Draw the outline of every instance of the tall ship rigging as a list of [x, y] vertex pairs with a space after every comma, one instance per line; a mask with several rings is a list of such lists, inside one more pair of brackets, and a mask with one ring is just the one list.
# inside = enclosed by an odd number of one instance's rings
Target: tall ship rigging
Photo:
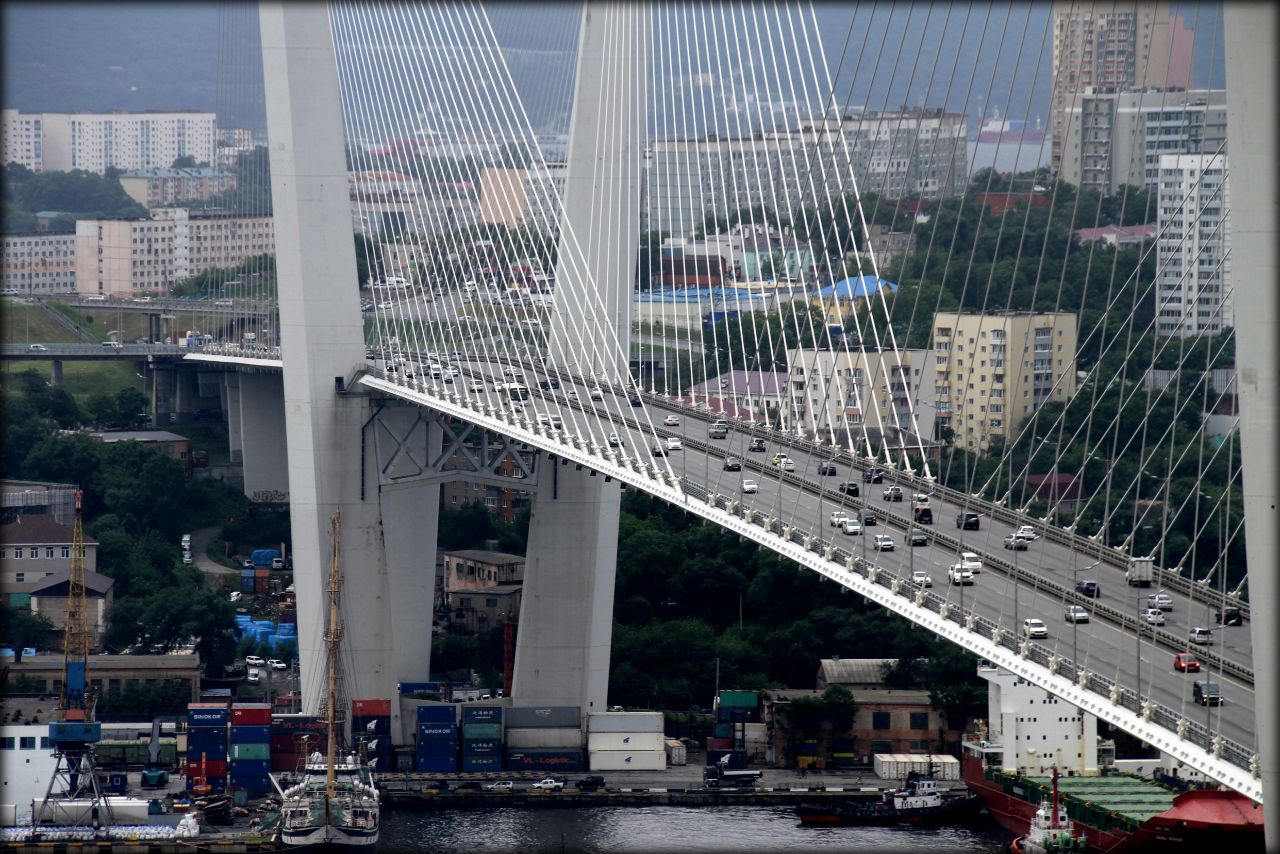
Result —
[[375, 846], [379, 836], [380, 803], [372, 775], [361, 751], [343, 750], [339, 743], [343, 735], [342, 704], [339, 656], [343, 630], [340, 607], [341, 578], [339, 568], [340, 540], [340, 513], [336, 512], [331, 520], [332, 551], [328, 585], [329, 607], [325, 636], [326, 650], [326, 738], [323, 754], [318, 750], [308, 756], [301, 782], [281, 790], [283, 801], [280, 824], [280, 841], [287, 848], [318, 848], [330, 846]]

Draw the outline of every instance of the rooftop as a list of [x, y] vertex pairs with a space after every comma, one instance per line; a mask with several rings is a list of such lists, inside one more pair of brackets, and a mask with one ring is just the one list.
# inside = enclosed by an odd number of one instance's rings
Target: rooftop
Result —
[[151, 167], [134, 170], [124, 173], [119, 177], [126, 178], [168, 179], [185, 178], [209, 178], [232, 177], [232, 173], [211, 166], [173, 168], [163, 167]]
[[[71, 544], [74, 526], [60, 523], [50, 514], [23, 514], [14, 521], [0, 526], [0, 542], [7, 545], [52, 544]], [[97, 541], [86, 533], [84, 540], [86, 545], [97, 545]]]
[[[70, 569], [61, 569], [46, 576], [35, 583], [30, 590], [32, 595], [42, 594], [56, 596], [67, 591], [57, 591], [58, 587], [69, 587]], [[114, 585], [114, 579], [96, 572], [85, 571], [85, 586], [87, 594], [98, 593], [104, 596], [110, 592]]]
[[738, 395], [749, 394], [753, 395], [776, 396], [786, 392], [787, 372], [765, 372], [736, 370], [719, 375], [696, 386], [692, 390], [693, 395], [720, 395], [725, 394]]
[[94, 438], [106, 443], [112, 443], [133, 440], [141, 443], [156, 442], [183, 442], [190, 441], [187, 437], [161, 430], [147, 430], [145, 431], [114, 431], [89, 434]]
[[480, 563], [499, 565], [525, 562], [525, 557], [514, 554], [488, 550], [469, 549], [465, 550], [448, 551], [444, 553], [445, 557], [451, 557], [456, 559]]

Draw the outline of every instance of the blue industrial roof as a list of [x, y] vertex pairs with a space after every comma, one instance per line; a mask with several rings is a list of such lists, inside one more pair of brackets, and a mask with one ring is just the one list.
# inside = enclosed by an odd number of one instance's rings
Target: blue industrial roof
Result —
[[893, 292], [897, 291], [898, 285], [873, 275], [868, 275], [860, 277], [851, 277], [824, 288], [820, 291], [820, 295], [825, 298], [851, 299], [856, 298], [864, 298], [885, 288]]

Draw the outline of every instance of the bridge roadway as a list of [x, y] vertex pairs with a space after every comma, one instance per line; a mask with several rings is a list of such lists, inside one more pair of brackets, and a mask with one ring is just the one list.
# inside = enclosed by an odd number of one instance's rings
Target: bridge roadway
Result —
[[[884, 502], [881, 491], [902, 473], [888, 472], [884, 484], [867, 484], [847, 460], [837, 461], [838, 475], [819, 478], [816, 467], [831, 456], [798, 452], [771, 434], [764, 453], [746, 451], [754, 430], [731, 429], [725, 441], [707, 438], [708, 414], [691, 415], [689, 408], [646, 394], [646, 408], [656, 428], [654, 434], [625, 396], [606, 392], [603, 402], [589, 400], [588, 386], [561, 373], [562, 388], [548, 393], [538, 391], [537, 380], [545, 374], [521, 370], [530, 389], [529, 415], [558, 413], [569, 431], [594, 433], [598, 441], [616, 430], [628, 453], [650, 463], [655, 437], [680, 436], [684, 449], [670, 452], [671, 468], [682, 481], [742, 502], [789, 525], [855, 552], [870, 562], [909, 580], [913, 569], [928, 569], [935, 594], [1016, 633], [1026, 617], [1039, 617], [1049, 626], [1049, 637], [1035, 642], [1123, 685], [1133, 686], [1141, 675], [1143, 694], [1251, 749], [1255, 746], [1250, 634], [1248, 627], [1214, 627], [1215, 645], [1207, 649], [1187, 646], [1185, 639], [1191, 625], [1205, 625], [1206, 604], [1165, 586], [1175, 603], [1163, 628], [1142, 625], [1140, 668], [1135, 624], [1148, 595], [1161, 588], [1128, 587], [1121, 569], [1102, 563], [1075, 576], [1098, 580], [1102, 593], [1096, 600], [1075, 595], [1072, 571], [1095, 563], [1042, 536], [1023, 553], [1003, 549], [1003, 538], [1016, 527], [984, 516], [980, 531], [960, 531], [953, 527], [958, 506], [933, 495], [935, 526], [922, 526], [931, 541], [927, 547], [904, 546], [910, 503]], [[828, 524], [831, 510], [873, 508], [881, 524], [868, 527], [865, 536], [848, 536]], [[493, 363], [464, 363], [455, 387], [459, 394], [467, 393], [471, 378], [484, 378], [490, 400], [498, 384], [512, 381]], [[962, 550], [978, 553], [985, 565], [972, 586], [949, 585], [946, 571]], [[1192, 701], [1192, 682], [1210, 678], [1223, 684], [1224, 706], [1198, 709]], [[1199, 655], [1207, 668], [1201, 675], [1179, 673], [1172, 668], [1173, 653], [1190, 649]], [[1082, 604], [1092, 615], [1088, 624], [1068, 624], [1063, 617], [1066, 604]], [[797, 472], [786, 475], [769, 463], [774, 453], [783, 450], [796, 462]], [[877, 533], [889, 533], [895, 541], [894, 551], [874, 552], [870, 539]], [[848, 479], [858, 483], [861, 497], [850, 498], [835, 487]], [[745, 465], [742, 472], [724, 471], [723, 458], [736, 455]], [[743, 478], [756, 479], [760, 491], [752, 496], [740, 493]], [[661, 426], [661, 420], [670, 413], [680, 418], [679, 426]], [[564, 394], [572, 387], [578, 397], [572, 401]]]

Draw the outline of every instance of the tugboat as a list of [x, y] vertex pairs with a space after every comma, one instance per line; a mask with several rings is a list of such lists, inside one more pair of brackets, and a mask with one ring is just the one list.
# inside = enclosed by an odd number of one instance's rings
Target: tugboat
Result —
[[944, 794], [932, 777], [910, 771], [903, 788], [886, 792], [880, 801], [866, 805], [844, 802], [829, 805], [801, 804], [794, 809], [802, 824], [830, 826], [887, 826], [900, 824], [939, 825], [962, 821], [977, 815], [982, 805], [981, 799], [966, 789], [963, 794]]
[[1087, 840], [1074, 833], [1064, 805], [1059, 802], [1058, 773], [1055, 766], [1052, 777], [1052, 802], [1043, 799], [1033, 818], [1028, 833], [1017, 838], [1010, 844], [1010, 854], [1054, 854], [1058, 852], [1087, 851]]

